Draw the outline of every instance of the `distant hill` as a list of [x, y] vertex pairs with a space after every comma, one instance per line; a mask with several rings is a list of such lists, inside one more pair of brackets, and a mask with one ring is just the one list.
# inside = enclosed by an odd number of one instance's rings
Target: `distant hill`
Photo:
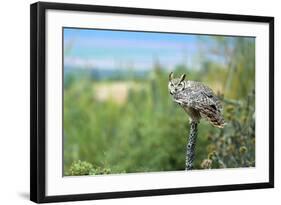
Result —
[[64, 70], [64, 78], [66, 78], [69, 76], [76, 77], [80, 78], [79, 77], [87, 75], [88, 76], [92, 79], [99, 80], [116, 80], [129, 79], [127, 78], [133, 79], [131, 78], [141, 79], [146, 78], [149, 73], [152, 70], [136, 70], [119, 68], [113, 69], [87, 68], [88, 69], [69, 67], [65, 67]]

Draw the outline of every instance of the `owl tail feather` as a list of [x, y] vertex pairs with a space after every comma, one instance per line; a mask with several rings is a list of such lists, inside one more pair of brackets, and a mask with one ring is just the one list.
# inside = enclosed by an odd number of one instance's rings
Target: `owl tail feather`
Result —
[[203, 117], [207, 120], [214, 126], [219, 128], [223, 128], [226, 124], [222, 115], [220, 111], [210, 106], [204, 106], [206, 107], [201, 107], [200, 112], [202, 116]]

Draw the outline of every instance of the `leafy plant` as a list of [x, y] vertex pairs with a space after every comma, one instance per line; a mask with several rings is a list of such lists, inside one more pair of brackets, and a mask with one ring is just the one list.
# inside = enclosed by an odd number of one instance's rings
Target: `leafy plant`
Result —
[[201, 167], [204, 168], [223, 168], [246, 167], [251, 167], [255, 166], [255, 108], [254, 106], [255, 102], [255, 96], [253, 90], [247, 97], [244, 101], [229, 101], [225, 100], [226, 114], [226, 118], [228, 122], [227, 126], [219, 132], [215, 134], [210, 134], [208, 137], [209, 144], [207, 148], [209, 153], [207, 159], [202, 160]]
[[68, 175], [75, 176], [86, 175], [90, 175], [91, 171], [92, 173], [93, 166], [92, 164], [85, 161], [81, 161], [80, 160], [73, 162], [70, 167], [69, 170]]
[[81, 161], [80, 160], [73, 162], [70, 167], [68, 171], [67, 173], [66, 171], [66, 175], [74, 176], [91, 175], [109, 174], [111, 173], [111, 170], [108, 168], [104, 168], [98, 167], [94, 168], [94, 166], [90, 163], [85, 161]]

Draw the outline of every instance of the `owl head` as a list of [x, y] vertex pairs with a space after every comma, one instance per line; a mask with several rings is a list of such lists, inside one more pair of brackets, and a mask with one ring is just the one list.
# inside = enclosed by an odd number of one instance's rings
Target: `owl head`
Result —
[[183, 91], [185, 88], [185, 84], [186, 82], [184, 81], [186, 76], [187, 75], [183, 74], [179, 77], [181, 78], [175, 78], [173, 77], [173, 73], [172, 71], [169, 75], [169, 79], [168, 88], [171, 95], [174, 95], [175, 93]]

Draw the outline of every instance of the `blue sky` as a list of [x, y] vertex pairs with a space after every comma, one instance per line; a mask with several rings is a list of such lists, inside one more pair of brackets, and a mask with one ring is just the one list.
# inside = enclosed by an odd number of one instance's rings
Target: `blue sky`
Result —
[[148, 32], [119, 31], [86, 29], [80, 29], [64, 28], [64, 50], [65, 48], [64, 58], [65, 66], [72, 67], [81, 67], [107, 69], [111, 69], [132, 67], [135, 69], [149, 69], [152, 67], [156, 60], [163, 64], [168, 70], [179, 64], [184, 63], [190, 66], [194, 66], [194, 60], [198, 54], [200, 48], [198, 45], [199, 36], [201, 41], [203, 40], [205, 45], [211, 45], [213, 37], [205, 35], [179, 34], [160, 33]]

